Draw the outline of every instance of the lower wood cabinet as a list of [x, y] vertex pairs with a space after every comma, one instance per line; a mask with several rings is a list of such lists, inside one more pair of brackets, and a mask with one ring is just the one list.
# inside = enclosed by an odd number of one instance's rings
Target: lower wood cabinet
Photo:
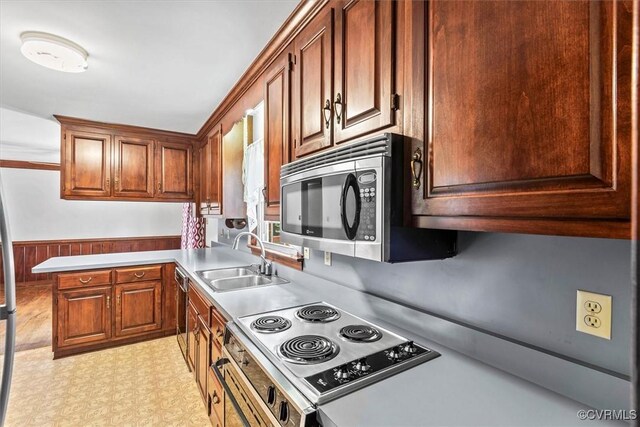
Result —
[[[163, 270], [172, 270], [172, 266], [156, 265], [150, 266], [133, 267], [62, 273], [54, 276], [53, 297], [53, 344], [54, 358], [92, 350], [174, 334], [175, 334], [175, 286], [168, 286], [165, 282], [173, 280], [168, 274], [163, 274]], [[129, 276], [133, 277], [136, 282], [116, 283]], [[170, 316], [165, 320], [165, 313]], [[144, 280], [147, 276], [152, 280]]]
[[208, 399], [207, 390], [207, 373], [211, 363], [209, 348], [211, 333], [207, 325], [201, 316], [198, 316], [197, 351], [197, 360], [195, 372], [196, 380], [200, 390], [201, 395], [207, 404]]
[[161, 304], [162, 302], [162, 281], [147, 281], [145, 282], [119, 284], [115, 285], [115, 297], [116, 301], [115, 310], [115, 332], [116, 336], [124, 336], [159, 330], [162, 328]]
[[57, 333], [57, 339], [53, 343], [58, 347], [100, 343], [108, 341], [112, 336], [111, 319], [111, 298], [112, 290], [110, 286], [102, 286], [89, 288], [60, 291], [57, 296], [57, 320], [57, 328], [54, 327], [54, 333]]

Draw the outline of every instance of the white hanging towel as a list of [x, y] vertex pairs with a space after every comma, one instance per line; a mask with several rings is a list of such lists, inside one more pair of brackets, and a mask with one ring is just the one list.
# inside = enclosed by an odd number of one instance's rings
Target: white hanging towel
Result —
[[263, 140], [259, 139], [246, 147], [244, 151], [243, 164], [244, 199], [247, 205], [248, 228], [250, 232], [258, 226], [257, 209], [260, 202], [261, 193], [264, 187], [264, 159]]

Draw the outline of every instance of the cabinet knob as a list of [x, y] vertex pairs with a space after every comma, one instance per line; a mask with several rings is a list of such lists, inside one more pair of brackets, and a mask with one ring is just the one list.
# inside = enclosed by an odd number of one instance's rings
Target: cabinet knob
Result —
[[324, 106], [323, 111], [325, 122], [326, 129], [329, 129], [331, 120], [332, 109], [331, 108], [331, 103], [329, 99], [327, 99]]

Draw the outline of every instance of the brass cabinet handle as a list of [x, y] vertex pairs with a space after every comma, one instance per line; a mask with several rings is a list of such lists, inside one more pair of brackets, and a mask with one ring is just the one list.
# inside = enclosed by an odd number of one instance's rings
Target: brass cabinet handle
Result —
[[106, 178], [106, 188], [109, 189], [110, 187], [110, 178]]
[[214, 390], [212, 397], [212, 403], [214, 404], [218, 404], [220, 403], [220, 399], [216, 392]]
[[331, 103], [329, 99], [327, 99], [324, 106], [323, 111], [325, 122], [326, 129], [329, 129], [331, 120], [332, 109], [331, 108]]
[[116, 190], [119, 190], [119, 179], [120, 178], [116, 177], [114, 179], [114, 185]]
[[146, 273], [147, 272], [142, 272], [140, 273], [134, 273], [134, 276], [139, 279], [144, 277]]
[[120, 305], [121, 301], [121, 296], [119, 293], [117, 296], [117, 305]]
[[223, 332], [218, 328], [216, 331], [216, 335], [217, 337], [221, 337], [223, 336]]
[[162, 186], [161, 182], [158, 182], [158, 191], [162, 191]]
[[106, 308], [109, 309], [110, 307], [110, 301], [111, 297], [109, 296], [107, 296], [106, 299]]
[[341, 94], [339, 93], [338, 93], [334, 102], [334, 106], [336, 113], [336, 124], [340, 124], [342, 112], [342, 107], [343, 107]]
[[92, 281], [93, 277], [89, 277], [89, 278], [85, 280], [80, 277], [79, 280], [82, 284], [87, 284]]
[[414, 153], [411, 160], [411, 164], [412, 182], [413, 187], [417, 189], [420, 187], [420, 179], [422, 171], [422, 153], [420, 148], [417, 148]]

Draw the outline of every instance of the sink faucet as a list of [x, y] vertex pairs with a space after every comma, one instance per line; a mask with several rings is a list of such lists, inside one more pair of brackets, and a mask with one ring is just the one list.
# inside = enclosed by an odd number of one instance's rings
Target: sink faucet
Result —
[[241, 237], [245, 235], [251, 236], [255, 238], [260, 247], [261, 251], [261, 264], [259, 268], [259, 272], [264, 275], [271, 276], [272, 272], [272, 263], [266, 259], [265, 255], [265, 251], [263, 243], [259, 236], [254, 233], [250, 232], [240, 232], [235, 238], [232, 245], [232, 249], [238, 249], [238, 244]]

